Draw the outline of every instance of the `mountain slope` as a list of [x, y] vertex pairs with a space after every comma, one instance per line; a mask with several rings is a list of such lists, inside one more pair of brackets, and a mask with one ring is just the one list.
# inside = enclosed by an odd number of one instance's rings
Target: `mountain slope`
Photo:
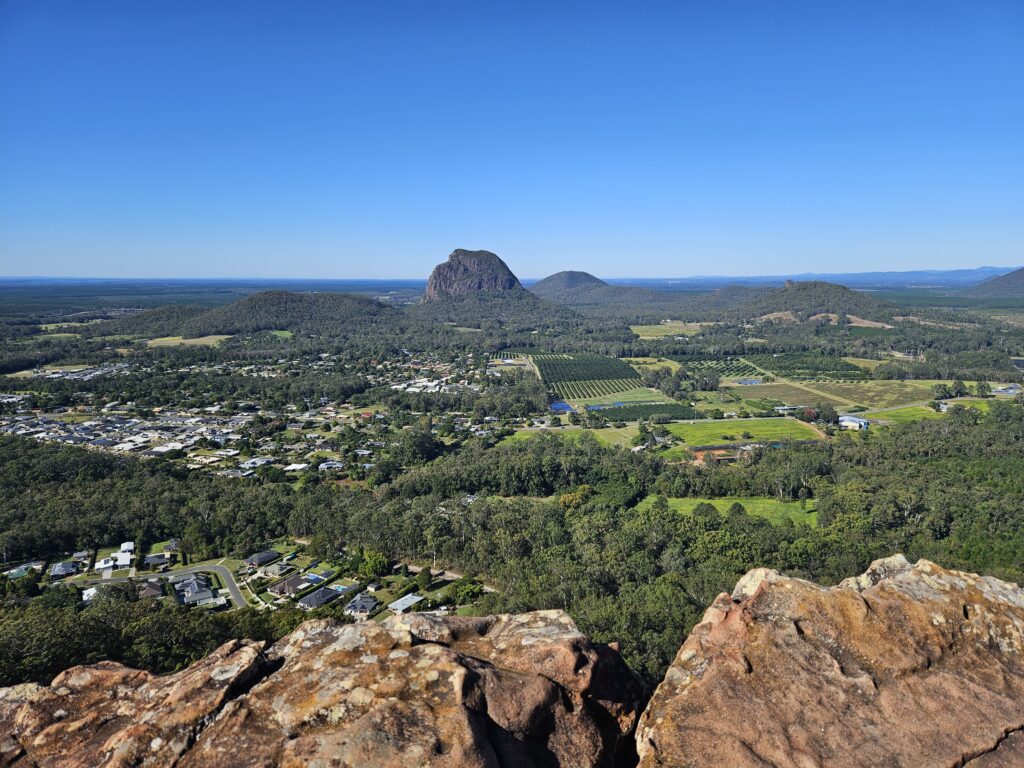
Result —
[[120, 334], [145, 337], [172, 336], [180, 335], [189, 338], [218, 334], [232, 335], [272, 330], [286, 330], [340, 337], [364, 330], [378, 322], [400, 317], [398, 310], [364, 296], [334, 293], [299, 293], [284, 291], [268, 291], [253, 294], [230, 304], [210, 309], [194, 307], [166, 306], [93, 326], [90, 330], [93, 335]]
[[1024, 298], [1024, 267], [1013, 272], [997, 277], [991, 278], [980, 283], [965, 292], [965, 295], [976, 298]]
[[549, 276], [529, 287], [530, 292], [547, 300], [575, 308], [607, 308], [621, 307], [625, 309], [634, 309], [646, 302], [663, 302], [665, 298], [655, 291], [633, 286], [613, 286], [585, 272], [573, 271], [565, 271]]
[[897, 309], [896, 305], [861, 292], [836, 284], [818, 281], [803, 282], [788, 282], [783, 288], [773, 289], [759, 297], [743, 302], [732, 311], [740, 319], [751, 319], [774, 313], [791, 312], [802, 320], [820, 314], [846, 314], [876, 320], [891, 319]]

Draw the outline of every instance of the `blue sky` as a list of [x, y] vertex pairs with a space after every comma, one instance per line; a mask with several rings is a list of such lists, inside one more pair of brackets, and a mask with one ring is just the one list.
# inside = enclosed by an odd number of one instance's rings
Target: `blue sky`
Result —
[[493, 249], [523, 278], [574, 268], [605, 276], [663, 276], [1018, 265], [1024, 263], [1024, 3], [975, 0], [932, 2], [682, 2], [660, 3], [303, 2], [8, 0], [0, 4], [0, 275], [423, 277], [455, 247]]

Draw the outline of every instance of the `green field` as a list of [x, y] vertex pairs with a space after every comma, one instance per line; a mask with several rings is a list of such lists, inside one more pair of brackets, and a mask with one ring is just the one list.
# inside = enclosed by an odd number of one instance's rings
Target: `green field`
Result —
[[216, 346], [225, 340], [232, 337], [229, 335], [207, 335], [209, 336], [187, 339], [180, 336], [171, 336], [152, 339], [147, 342], [148, 346], [153, 347], [196, 346]]
[[803, 440], [821, 439], [820, 433], [805, 423], [789, 418], [764, 418], [760, 419], [726, 420], [707, 420], [688, 423], [673, 423], [666, 426], [670, 433], [682, 439], [689, 445], [708, 445], [738, 443], [753, 441], [779, 441], [788, 439]]
[[[942, 418], [947, 415], [937, 411], [926, 405], [920, 405], [873, 412], [867, 412], [863, 415], [867, 418], [895, 424], [909, 423], [925, 419], [935, 419]], [[989, 410], [992, 399], [983, 400], [970, 398], [971, 399], [960, 399], [949, 401], [950, 405], [958, 405], [979, 410], [985, 412]]]
[[941, 418], [945, 415], [927, 406], [908, 406], [905, 407], [877, 412], [866, 412], [863, 416], [872, 420], [876, 419], [894, 424], [900, 424], [914, 422], [924, 419], [936, 419]]
[[668, 368], [671, 372], [675, 372], [680, 366], [679, 362], [659, 357], [639, 357], [635, 358], [622, 358], [638, 371], [642, 373], [655, 368]]
[[579, 409], [589, 405], [597, 405], [608, 406], [618, 403], [630, 404], [647, 403], [660, 403], [669, 402], [667, 398], [659, 391], [641, 387], [635, 387], [609, 393], [601, 396], [580, 398], [574, 397], [567, 400]]
[[592, 435], [601, 443], [607, 445], [627, 448], [632, 445], [632, 439], [638, 434], [638, 428], [635, 424], [620, 428], [612, 427], [607, 427], [599, 429], [587, 429], [577, 426], [566, 426], [552, 430], [540, 430], [536, 429], [524, 430], [518, 430], [513, 434], [501, 442], [529, 440], [542, 434], [553, 434], [564, 439], [577, 439], [586, 433]]
[[669, 321], [664, 323], [649, 325], [636, 325], [630, 326], [630, 330], [639, 337], [644, 339], [683, 335], [692, 336], [698, 334], [705, 324], [699, 323], [691, 323], [679, 321]]
[[[797, 501], [781, 501], [766, 497], [726, 497], [717, 499], [699, 498], [668, 498], [669, 508], [689, 515], [697, 504], [704, 503], [712, 504], [719, 512], [724, 514], [734, 502], [742, 504], [748, 514], [766, 519], [774, 525], [778, 525], [787, 520], [812, 526], [817, 526], [817, 513], [814, 508], [814, 501], [808, 501], [805, 508]], [[646, 509], [652, 505], [656, 497], [649, 496], [638, 504], [638, 509]]]
[[273, 330], [268, 333], [280, 339], [289, 339], [293, 337], [293, 332], [288, 330]]

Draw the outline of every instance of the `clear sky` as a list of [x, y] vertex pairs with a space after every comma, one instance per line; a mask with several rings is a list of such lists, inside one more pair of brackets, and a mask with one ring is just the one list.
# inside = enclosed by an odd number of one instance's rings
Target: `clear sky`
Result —
[[0, 5], [0, 275], [423, 277], [455, 247], [493, 249], [523, 278], [574, 268], [605, 276], [666, 276], [1018, 265], [1024, 263], [1024, 2], [979, 0], [877, 1], [540, 2], [167, 0], [1, 0]]

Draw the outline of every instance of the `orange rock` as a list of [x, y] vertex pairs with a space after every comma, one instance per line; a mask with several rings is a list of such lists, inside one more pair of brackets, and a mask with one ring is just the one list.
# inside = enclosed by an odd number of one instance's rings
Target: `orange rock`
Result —
[[1024, 592], [1014, 584], [944, 569], [923, 559], [912, 566], [900, 555], [873, 563], [867, 573], [829, 589], [762, 569], [747, 574], [731, 595], [720, 595], [684, 644], [642, 716], [636, 737], [641, 766], [705, 766], [801, 768], [943, 767], [999, 768], [1024, 764]]
[[308, 621], [264, 653], [259, 644], [233, 642], [181, 673], [159, 677], [111, 663], [75, 668], [57, 677], [49, 688], [0, 691], [0, 712], [16, 712], [0, 726], [0, 756], [10, 755], [8, 764], [22, 766], [179, 766], [183, 768], [329, 766], [612, 766], [632, 750], [632, 731], [642, 703], [642, 687], [614, 650], [589, 643], [562, 611], [546, 611], [529, 614], [468, 619], [412, 615], [378, 623], [341, 624], [330, 620]]

